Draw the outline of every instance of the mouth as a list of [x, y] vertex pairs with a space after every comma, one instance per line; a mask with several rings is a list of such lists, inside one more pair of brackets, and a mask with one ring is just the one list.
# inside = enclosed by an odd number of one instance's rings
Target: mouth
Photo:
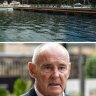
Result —
[[56, 83], [50, 83], [49, 86], [58, 87], [59, 86], [60, 88], [60, 84]]

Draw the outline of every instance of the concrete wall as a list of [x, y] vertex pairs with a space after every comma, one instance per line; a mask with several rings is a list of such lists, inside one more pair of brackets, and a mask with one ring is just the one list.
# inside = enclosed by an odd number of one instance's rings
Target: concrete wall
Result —
[[[79, 79], [69, 79], [67, 83], [67, 85], [66, 89], [67, 93], [71, 94], [70, 93], [76, 94], [76, 95], [80, 93], [80, 83]], [[96, 79], [86, 79], [85, 82], [85, 96], [96, 96]]]

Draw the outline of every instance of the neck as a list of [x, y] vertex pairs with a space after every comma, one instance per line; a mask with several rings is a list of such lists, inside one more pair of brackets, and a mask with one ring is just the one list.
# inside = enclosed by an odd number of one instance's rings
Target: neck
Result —
[[[53, 95], [53, 94], [51, 95], [43, 95], [37, 88], [35, 83], [34, 86], [37, 96], [53, 96]], [[65, 96], [64, 93], [63, 91], [63, 93], [56, 95], [54, 95], [54, 96]]]

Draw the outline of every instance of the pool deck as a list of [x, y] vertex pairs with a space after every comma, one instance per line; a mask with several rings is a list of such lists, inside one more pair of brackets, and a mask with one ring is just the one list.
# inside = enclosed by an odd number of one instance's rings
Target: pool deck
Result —
[[77, 14], [75, 13], [84, 14], [92, 14], [90, 15], [95, 14], [96, 16], [96, 9], [86, 8], [39, 8], [25, 7], [18, 7], [16, 8], [15, 6], [14, 10], [23, 11], [27, 11], [40, 12], [46, 13], [50, 13], [54, 14], [52, 13], [56, 14], [54, 13], [61, 14]]

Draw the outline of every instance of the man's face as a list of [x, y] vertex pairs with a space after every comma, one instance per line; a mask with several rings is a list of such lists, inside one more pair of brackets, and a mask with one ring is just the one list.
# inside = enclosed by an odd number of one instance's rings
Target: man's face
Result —
[[51, 52], [47, 53], [49, 52], [44, 52], [43, 54], [39, 56], [38, 60], [37, 64], [38, 63], [36, 66], [36, 71], [35, 76], [37, 89], [43, 94], [45, 95], [43, 96], [59, 96], [64, 91], [66, 84], [67, 79], [68, 79], [70, 67], [70, 64], [68, 64], [68, 60], [65, 59], [67, 58], [64, 58], [65, 55], [61, 53], [58, 54], [58, 51], [57, 53]]

